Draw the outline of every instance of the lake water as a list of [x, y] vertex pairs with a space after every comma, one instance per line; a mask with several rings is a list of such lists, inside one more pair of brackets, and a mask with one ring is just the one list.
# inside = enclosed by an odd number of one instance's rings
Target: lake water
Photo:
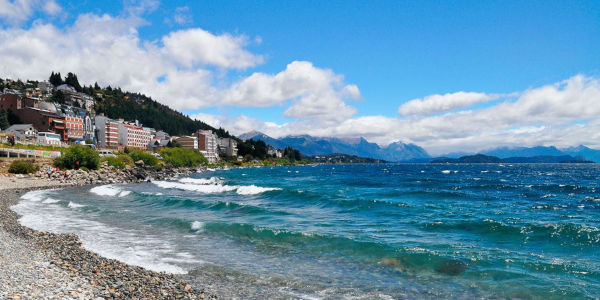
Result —
[[154, 270], [185, 274], [186, 278], [226, 298], [377, 298], [539, 298], [552, 299], [600, 297], [600, 167], [596, 165], [549, 164], [531, 165], [476, 164], [471, 165], [391, 164], [387, 165], [331, 165], [252, 168], [209, 171], [171, 181], [155, 181], [150, 183], [78, 187], [28, 193], [13, 209], [23, 215], [20, 223], [38, 230], [77, 233], [85, 247], [104, 256]]

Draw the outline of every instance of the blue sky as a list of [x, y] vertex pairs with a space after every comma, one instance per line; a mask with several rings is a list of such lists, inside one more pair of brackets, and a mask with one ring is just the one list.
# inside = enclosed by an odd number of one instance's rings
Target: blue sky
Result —
[[[44, 74], [54, 70], [78, 72], [80, 77], [144, 92], [191, 115], [238, 132], [257, 128], [275, 136], [300, 133], [341, 136], [364, 136], [383, 145], [398, 140], [420, 144], [435, 153], [466, 148], [481, 149], [486, 147], [527, 143], [569, 145], [581, 143], [597, 146], [600, 142], [585, 140], [598, 116], [595, 112], [574, 111], [567, 117], [562, 113], [531, 108], [537, 106], [556, 107], [578, 101], [585, 104], [600, 102], [595, 93], [600, 63], [600, 1], [309, 1], [76, 1], [55, 1], [58, 9], [40, 8], [44, 2], [31, 0], [31, 5], [17, 17], [0, 7], [0, 19], [6, 39], [18, 29], [27, 31], [34, 38], [35, 29], [45, 24], [68, 35], [95, 34], [82, 29], [98, 26], [97, 33], [112, 38], [136, 39], [131, 49], [151, 59], [176, 62], [147, 67], [153, 82], [165, 76], [179, 82], [190, 82], [185, 86], [165, 86], [159, 89], [124, 70], [114, 69], [125, 74], [115, 79], [90, 67], [43, 60]], [[495, 110], [500, 115], [511, 102], [528, 113], [489, 124], [478, 123], [487, 110]], [[480, 127], [488, 132], [484, 140], [477, 132], [446, 131], [444, 123], [459, 117], [458, 122], [466, 128]], [[0, 72], [3, 77], [18, 76], [40, 77], [41, 73], [21, 71], [17, 65], [4, 64]], [[62, 54], [85, 53], [85, 49], [62, 42], [47, 47], [69, 48]], [[119, 54], [112, 44], [101, 56], [115, 53], [115, 62], [133, 60], [125, 54]], [[573, 132], [572, 124], [585, 126], [579, 138], [567, 137], [561, 132]], [[173, 100], [162, 90], [193, 89]], [[119, 28], [104, 33], [103, 21], [132, 29], [135, 33]], [[208, 48], [233, 52], [225, 58], [211, 56]], [[170, 37], [179, 32], [181, 39], [172, 39], [172, 48], [165, 47], [165, 37]], [[229, 37], [228, 44], [210, 44], [221, 37]], [[189, 45], [197, 35], [206, 37], [205, 31], [211, 36]], [[308, 75], [297, 86], [299, 73]], [[179, 53], [176, 49], [190, 48], [189, 53]], [[193, 96], [194, 81], [198, 82], [196, 89], [197, 99]], [[18, 5], [11, 1], [0, 0], [8, 5]], [[0, 49], [0, 55], [14, 53]], [[551, 87], [556, 87], [553, 94], [546, 94]], [[412, 100], [411, 109], [402, 106]], [[309, 65], [293, 64], [306, 61]], [[542, 98], [530, 99], [532, 94]]]

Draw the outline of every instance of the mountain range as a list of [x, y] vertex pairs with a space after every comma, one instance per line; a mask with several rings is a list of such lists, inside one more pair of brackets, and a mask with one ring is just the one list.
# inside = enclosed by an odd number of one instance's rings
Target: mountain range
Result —
[[[427, 162], [433, 159], [424, 149], [417, 145], [395, 142], [385, 147], [381, 147], [377, 144], [369, 142], [362, 137], [354, 138], [316, 137], [308, 135], [298, 135], [279, 138], [273, 138], [261, 132], [252, 131], [238, 136], [243, 140], [251, 139], [263, 141], [267, 144], [280, 149], [289, 146], [299, 150], [303, 155], [312, 156], [332, 154], [340, 154], [355, 155], [361, 157], [385, 160], [392, 162]], [[600, 151], [584, 146], [579, 146], [560, 149], [553, 146], [519, 147], [501, 147], [483, 151], [478, 153], [468, 152], [451, 153], [441, 156], [445, 158], [456, 158], [469, 155], [481, 154], [497, 157], [501, 159], [512, 158], [553, 157], [563, 157], [570, 156], [574, 158], [584, 158], [591, 161], [600, 163]]]
[[288, 136], [280, 138], [273, 138], [263, 133], [256, 131], [252, 131], [239, 136], [240, 139], [245, 140], [251, 139], [256, 140], [261, 140], [275, 148], [283, 148], [290, 146], [300, 151], [303, 155], [312, 156], [332, 154], [344, 154], [383, 160], [392, 162], [427, 159], [431, 156], [422, 148], [416, 145], [399, 142], [395, 142], [385, 147], [380, 147], [378, 144], [369, 142], [363, 138], [314, 137], [309, 135], [302, 135]]

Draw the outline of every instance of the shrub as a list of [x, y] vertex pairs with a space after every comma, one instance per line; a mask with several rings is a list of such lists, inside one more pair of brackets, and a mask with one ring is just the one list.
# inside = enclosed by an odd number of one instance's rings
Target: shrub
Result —
[[108, 165], [111, 166], [122, 169], [126, 167], [125, 166], [124, 162], [117, 157], [103, 157], [102, 159], [101, 157], [101, 162], [107, 162]]
[[35, 172], [40, 168], [32, 162], [31, 161], [17, 160], [15, 161], [14, 161], [10, 164], [8, 172], [14, 174], [27, 174]]
[[134, 162], [141, 160], [143, 161], [145, 165], [147, 165], [156, 166], [158, 162], [158, 159], [148, 152], [136, 149], [128, 149], [128, 154]]
[[121, 161], [122, 161], [125, 166], [130, 166], [134, 165], [134, 161], [129, 155], [125, 154], [120, 154], [116, 157]]
[[208, 164], [207, 159], [199, 152], [191, 149], [183, 148], [165, 148], [160, 151], [160, 154], [163, 158], [165, 162], [170, 164], [176, 167], [195, 167], [201, 164]]
[[54, 165], [61, 168], [74, 169], [78, 169], [82, 167], [85, 167], [89, 169], [97, 169], [99, 164], [100, 158], [96, 151], [86, 146], [78, 145], [74, 145], [62, 151], [62, 155], [54, 160]]

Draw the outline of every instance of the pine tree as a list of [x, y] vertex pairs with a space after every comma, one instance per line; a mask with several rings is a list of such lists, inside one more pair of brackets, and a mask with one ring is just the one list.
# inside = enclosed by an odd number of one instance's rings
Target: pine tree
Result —
[[77, 92], [81, 92], [82, 90], [82, 88], [78, 81], [77, 76], [71, 72], [69, 72], [64, 82], [69, 85], [73, 87], [74, 87]]
[[4, 130], [10, 126], [8, 119], [8, 114], [6, 110], [5, 109], [1, 109], [0, 112], [0, 129]]
[[56, 73], [52, 72], [50, 76], [49, 81], [52, 85], [57, 86], [63, 84], [62, 78], [60, 74], [60, 72]]

